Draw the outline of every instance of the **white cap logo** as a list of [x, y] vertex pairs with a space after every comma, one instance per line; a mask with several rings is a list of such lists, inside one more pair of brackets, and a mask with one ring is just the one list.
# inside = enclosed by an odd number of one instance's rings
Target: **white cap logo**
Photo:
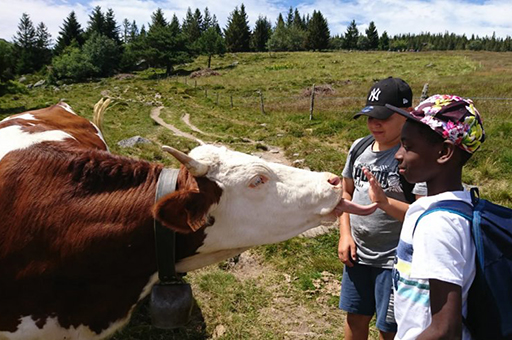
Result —
[[379, 95], [381, 94], [381, 90], [378, 88], [374, 88], [370, 93], [368, 100], [371, 101], [378, 101], [379, 99]]
[[403, 104], [407, 104], [408, 102], [409, 101], [405, 98], [403, 98]]

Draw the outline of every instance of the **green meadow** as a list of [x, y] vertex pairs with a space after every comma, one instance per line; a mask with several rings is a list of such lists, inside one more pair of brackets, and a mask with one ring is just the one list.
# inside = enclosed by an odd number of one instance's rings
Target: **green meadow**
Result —
[[[175, 136], [168, 130], [156, 124], [149, 116], [152, 107], [163, 106], [161, 116], [166, 122], [207, 142], [226, 145], [230, 148], [248, 153], [260, 151], [268, 146], [282, 148], [290, 161], [304, 160], [300, 165], [316, 171], [329, 171], [340, 175], [349, 147], [353, 140], [366, 134], [365, 119], [352, 120], [352, 115], [364, 106], [367, 92], [374, 81], [389, 76], [401, 77], [412, 86], [416, 106], [424, 85], [428, 83], [428, 94], [447, 93], [472, 98], [483, 117], [487, 140], [464, 168], [464, 183], [479, 186], [482, 197], [512, 208], [512, 109], [512, 54], [491, 52], [341, 52], [255, 53], [230, 54], [212, 59], [212, 69], [218, 75], [191, 77], [206, 66], [206, 58], [199, 58], [192, 63], [177, 67], [175, 77], [164, 77], [165, 70], [149, 69], [124, 77], [92, 80], [86, 83], [49, 85], [28, 90], [24, 93], [0, 97], [0, 120], [11, 114], [50, 106], [63, 99], [80, 115], [91, 118], [94, 104], [104, 96], [115, 98], [105, 115], [103, 130], [111, 152], [155, 161], [175, 166], [176, 162], [160, 150], [160, 145], [167, 144], [186, 152], [198, 145], [193, 141]], [[172, 331], [157, 330], [151, 327], [146, 305], [141, 305], [131, 323], [115, 339], [343, 339], [343, 313], [337, 309], [337, 290], [343, 267], [337, 259], [337, 231], [313, 239], [297, 238], [279, 244], [259, 247], [251, 250], [235, 261], [227, 261], [188, 274], [186, 278], [193, 286], [197, 304], [189, 327]], [[136, 135], [149, 139], [153, 143], [129, 148], [120, 148], [116, 142]], [[311, 90], [313, 84], [319, 90], [315, 95], [313, 115], [310, 120]], [[191, 123], [205, 133], [194, 132], [181, 118], [188, 114]], [[41, 78], [30, 74], [27, 81], [34, 83]], [[371, 337], [379, 338], [372, 327]]]

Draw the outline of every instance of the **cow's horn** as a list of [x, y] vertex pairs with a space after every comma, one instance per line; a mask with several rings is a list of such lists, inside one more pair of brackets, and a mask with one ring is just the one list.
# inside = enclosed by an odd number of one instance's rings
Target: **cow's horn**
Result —
[[169, 146], [162, 146], [162, 149], [167, 152], [174, 156], [177, 160], [185, 166], [194, 177], [201, 177], [205, 175], [208, 171], [208, 166], [190, 157], [184, 153], [173, 148]]

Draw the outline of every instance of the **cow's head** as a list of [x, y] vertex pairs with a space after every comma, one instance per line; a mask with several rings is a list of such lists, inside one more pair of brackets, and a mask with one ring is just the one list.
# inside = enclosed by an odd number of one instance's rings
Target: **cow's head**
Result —
[[[174, 217], [181, 217], [181, 223], [166, 224], [180, 233], [190, 232], [206, 226], [204, 244], [198, 249], [199, 253], [212, 253], [229, 249], [237, 249], [278, 242], [291, 238], [310, 228], [317, 226], [323, 222], [335, 219], [334, 209], [341, 206], [344, 211], [355, 212], [355, 208], [343, 202], [341, 180], [333, 174], [324, 172], [314, 172], [265, 161], [257, 157], [211, 145], [202, 145], [194, 149], [186, 156], [171, 148], [167, 149], [186, 166], [195, 177], [196, 182], [185, 191], [180, 191], [163, 198], [156, 207], [155, 214], [164, 224]], [[170, 210], [176, 209], [187, 214], [177, 214]], [[212, 190], [216, 191], [217, 195], [211, 196]]]

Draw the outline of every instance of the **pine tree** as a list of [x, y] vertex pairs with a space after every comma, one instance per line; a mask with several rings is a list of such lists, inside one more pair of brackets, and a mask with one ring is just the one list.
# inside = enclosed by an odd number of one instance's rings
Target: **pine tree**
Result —
[[211, 15], [210, 14], [208, 7], [207, 6], [204, 10], [204, 13], [202, 22], [201, 31], [204, 32], [208, 29], [212, 27], [214, 27], [213, 19]]
[[250, 31], [246, 12], [245, 11], [245, 7], [242, 3], [240, 11], [236, 6], [234, 11], [229, 15], [227, 26], [225, 30], [225, 41], [227, 50], [231, 52], [245, 52], [249, 51], [250, 41]]
[[294, 15], [293, 8], [290, 6], [287, 16], [286, 23], [286, 27], [291, 27], [293, 23]]
[[170, 24], [169, 23], [169, 28], [171, 32], [173, 35], [177, 35], [182, 33], [182, 29], [180, 25], [178, 17], [174, 14]]
[[174, 65], [190, 61], [192, 56], [190, 51], [187, 45], [187, 41], [184, 35], [180, 32], [178, 32], [169, 25], [163, 15], [161, 9], [159, 9], [151, 15], [152, 20], [150, 27], [144, 40], [143, 49], [139, 52], [145, 56], [151, 65], [155, 67], [165, 67], [168, 77], [172, 73]]
[[314, 11], [311, 18], [309, 22], [307, 33], [306, 44], [307, 48], [314, 50], [314, 51], [327, 49], [328, 47], [330, 37], [330, 33], [327, 21], [321, 13], [320, 11]]
[[105, 34], [106, 25], [106, 21], [105, 17], [102, 12], [100, 6], [96, 6], [93, 10], [91, 14], [89, 16], [88, 26], [86, 30], [86, 34], [88, 39], [91, 35], [91, 34], [95, 32], [99, 34]]
[[18, 31], [13, 39], [14, 45], [14, 52], [16, 63], [16, 73], [21, 74], [26, 73], [30, 73], [36, 70], [36, 60], [38, 57], [36, 51], [36, 31], [28, 14], [23, 13], [18, 26]]
[[272, 33], [267, 43], [267, 48], [271, 51], [287, 51], [290, 45], [288, 41], [289, 37], [288, 30], [286, 27], [282, 14], [280, 13], [277, 20], [274, 31]]
[[164, 27], [168, 25], [168, 24], [164, 16], [163, 12], [159, 7], [151, 16], [151, 25], [150, 23], [149, 28], [150, 30], [153, 26], [157, 26]]
[[193, 46], [201, 36], [203, 23], [202, 20], [202, 15], [198, 8], [192, 13], [190, 6], [187, 11], [186, 17], [183, 22], [182, 31], [188, 42], [190, 46]]
[[55, 48], [55, 54], [60, 54], [66, 47], [71, 45], [74, 40], [78, 45], [78, 46], [82, 46], [84, 42], [83, 33], [81, 26], [78, 22], [74, 11], [72, 11], [66, 19], [65, 19], [58, 36]]
[[267, 50], [267, 42], [271, 36], [272, 30], [271, 24], [266, 17], [259, 16], [255, 24], [255, 28], [251, 37], [251, 48], [255, 51], [259, 52]]
[[390, 44], [388, 35], [386, 31], [384, 31], [381, 36], [379, 40], [379, 49], [383, 51], [385, 51], [389, 50]]
[[357, 43], [359, 36], [359, 32], [356, 25], [355, 20], [352, 20], [352, 21], [347, 28], [347, 30], [345, 34], [345, 38], [344, 40], [345, 44], [344, 48], [347, 49], [356, 49], [357, 47]]
[[295, 9], [292, 26], [304, 30], [308, 29], [304, 18], [301, 18], [300, 14], [298, 10], [299, 9]]
[[130, 42], [130, 37], [131, 25], [128, 19], [126, 17], [123, 21], [123, 42], [126, 44]]
[[130, 41], [133, 41], [138, 38], [139, 34], [138, 28], [135, 20], [133, 20], [133, 21], [130, 28]]
[[221, 35], [217, 31], [214, 27], [210, 27], [202, 34], [198, 41], [199, 50], [202, 55], [206, 55], [208, 57], [207, 62], [207, 68], [211, 68], [211, 60], [213, 55], [222, 55], [225, 53], [226, 49], [224, 41]]
[[36, 30], [36, 40], [35, 44], [36, 50], [36, 55], [38, 56], [35, 60], [35, 70], [41, 69], [45, 65], [51, 64], [52, 53], [51, 48], [51, 35], [48, 30], [47, 26], [42, 22], [38, 26]]
[[117, 24], [113, 10], [109, 8], [105, 16], [105, 21], [104, 34], [106, 37], [111, 39], [118, 44], [121, 44], [121, 41], [119, 37], [119, 27]]
[[365, 32], [366, 32], [366, 36], [368, 40], [369, 49], [374, 50], [376, 50], [379, 46], [379, 37], [378, 32], [375, 25], [373, 21], [369, 23], [369, 25]]

